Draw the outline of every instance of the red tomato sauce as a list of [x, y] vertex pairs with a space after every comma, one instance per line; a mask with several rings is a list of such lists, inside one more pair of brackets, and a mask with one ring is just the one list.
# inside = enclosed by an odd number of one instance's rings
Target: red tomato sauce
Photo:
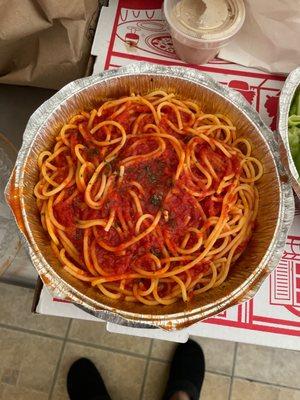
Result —
[[[101, 208], [96, 210], [88, 207], [84, 199], [83, 193], [79, 193], [69, 202], [68, 197], [72, 195], [71, 191], [63, 200], [53, 207], [55, 218], [66, 227], [66, 234], [81, 254], [82, 259], [83, 233], [75, 227], [79, 220], [108, 219], [112, 209], [118, 215], [122, 215], [126, 225], [126, 231], [119, 223], [114, 223], [107, 233], [101, 225], [93, 228], [97, 241], [102, 241], [110, 246], [118, 246], [129, 241], [136, 236], [135, 227], [138, 217], [134, 202], [129, 190], [139, 193], [136, 187], [132, 186], [132, 182], [137, 182], [142, 186], [143, 194], [139, 197], [144, 214], [150, 214], [154, 217], [159, 211], [163, 213], [155, 233], [151, 233], [126, 249], [126, 254], [110, 252], [96, 245], [96, 254], [99, 265], [106, 271], [112, 274], [122, 274], [132, 271], [132, 265], [149, 253], [163, 259], [163, 247], [166, 237], [168, 250], [172, 254], [181, 243], [191, 227], [201, 228], [206, 223], [202, 218], [200, 204], [207, 217], [220, 215], [222, 203], [212, 200], [202, 182], [204, 177], [200, 170], [193, 167], [192, 175], [183, 170], [177, 182], [174, 178], [179, 162], [175, 149], [169, 140], [165, 138], [166, 150], [158, 157], [139, 161], [125, 167], [125, 173], [120, 184], [119, 179], [120, 167], [125, 159], [132, 156], [142, 155], [155, 151], [160, 144], [150, 133], [148, 138], [135, 145], [136, 138], [128, 138], [125, 145], [116, 158], [107, 163], [104, 171], [108, 176], [115, 175], [115, 179]], [[208, 159], [218, 178], [211, 188], [216, 189], [223, 178], [233, 173], [237, 175], [241, 173], [241, 161], [237, 154], [226, 158], [220, 149], [213, 150], [209, 144], [202, 141], [196, 146], [195, 155], [199, 164], [204, 166], [204, 158]], [[87, 129], [87, 122], [82, 124], [82, 133], [70, 134], [71, 156], [76, 161], [75, 146], [80, 143], [86, 147], [80, 151], [83, 157], [98, 166], [105, 156], [105, 148], [99, 149], [92, 140], [105, 141], [107, 133], [104, 127], [92, 135]], [[133, 124], [139, 114], [149, 112], [148, 106], [134, 105], [128, 102], [123, 112], [114, 119], [123, 126], [127, 134], [131, 134]], [[163, 112], [168, 115], [160, 120], [160, 128], [178, 139], [184, 151], [191, 137], [178, 134], [171, 129], [167, 122], [167, 118], [176, 125], [178, 121], [173, 110], [166, 107]], [[61, 168], [61, 182], [66, 177], [68, 169], [62, 168], [67, 165], [66, 153], [62, 152], [55, 160], [54, 166]], [[103, 110], [103, 115], [95, 117], [93, 126], [109, 118], [117, 109]], [[143, 129], [147, 124], [155, 123], [152, 114], [147, 114], [141, 121], [140, 133], [145, 133]], [[192, 274], [200, 274], [208, 267], [203, 263], [195, 266], [191, 271]], [[140, 233], [151, 225], [153, 219], [146, 219], [141, 226]], [[189, 248], [199, 240], [196, 234], [190, 233]], [[120, 136], [119, 130], [115, 126], [111, 130], [111, 140]], [[143, 260], [143, 268], [151, 271], [154, 262]], [[198, 201], [189, 191], [203, 191]], [[182, 113], [184, 124], [189, 124], [189, 115]], [[168, 284], [161, 286], [160, 293], [168, 289]], [[89, 170], [85, 172], [90, 179], [94, 170]], [[117, 230], [121, 227], [124, 233], [122, 238]], [[100, 180], [96, 186], [100, 188]]]

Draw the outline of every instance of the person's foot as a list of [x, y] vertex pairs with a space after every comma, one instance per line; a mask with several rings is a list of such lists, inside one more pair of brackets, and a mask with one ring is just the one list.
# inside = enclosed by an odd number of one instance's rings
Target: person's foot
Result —
[[92, 400], [105, 399], [109, 400], [110, 398], [102, 378], [100, 374], [94, 364], [89, 360], [85, 358], [80, 358], [72, 364], [69, 370], [67, 378], [67, 388], [70, 400]]
[[179, 344], [176, 349], [171, 364], [169, 377], [164, 395], [162, 400], [168, 400], [175, 399], [178, 392], [185, 392], [190, 400], [198, 400], [199, 398], [205, 372], [205, 361], [203, 352], [200, 346], [194, 340], [188, 340], [187, 343]]

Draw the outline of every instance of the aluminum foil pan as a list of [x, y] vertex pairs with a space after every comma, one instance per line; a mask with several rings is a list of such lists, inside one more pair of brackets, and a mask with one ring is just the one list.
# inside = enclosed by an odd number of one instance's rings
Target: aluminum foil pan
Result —
[[296, 194], [300, 199], [300, 176], [296, 168], [291, 154], [288, 137], [288, 121], [289, 113], [292, 101], [294, 96], [297, 89], [300, 85], [300, 67], [291, 72], [286, 80], [281, 92], [279, 103], [279, 115], [278, 128], [280, 136], [280, 153], [282, 162], [286, 169], [289, 173], [292, 185]]
[[[229, 307], [252, 298], [262, 283], [278, 263], [284, 247], [286, 236], [294, 215], [294, 204], [291, 187], [279, 159], [278, 146], [271, 132], [264, 124], [257, 113], [240, 94], [220, 85], [209, 76], [196, 70], [179, 67], [166, 67], [143, 63], [130, 65], [116, 70], [105, 71], [99, 75], [81, 79], [70, 83], [42, 105], [30, 118], [24, 134], [23, 144], [18, 156], [15, 170], [6, 189], [6, 196], [25, 240], [33, 263], [44, 283], [97, 317], [116, 323], [138, 327], [159, 327], [165, 329], [181, 329], [201, 320], [219, 313]], [[38, 178], [37, 156], [42, 150], [51, 148], [55, 138], [64, 122], [80, 110], [98, 105], [100, 99], [122, 96], [131, 92], [143, 94], [156, 89], [162, 89], [174, 92], [182, 97], [197, 101], [202, 104], [206, 112], [220, 112], [230, 117], [237, 128], [238, 134], [247, 136], [252, 142], [254, 156], [261, 160], [264, 166], [265, 172], [258, 184], [260, 199], [257, 227], [249, 244], [243, 254], [231, 269], [228, 278], [221, 286], [196, 297], [186, 305], [181, 301], [169, 306], [158, 306], [152, 307], [141, 304], [108, 299], [95, 289], [74, 278], [64, 271], [52, 251], [47, 234], [42, 230], [33, 190]]]
[[21, 244], [13, 218], [8, 207], [5, 203], [4, 190], [12, 171], [17, 155], [17, 150], [7, 138], [0, 133], [0, 279], [1, 279], [14, 260], [20, 248]]

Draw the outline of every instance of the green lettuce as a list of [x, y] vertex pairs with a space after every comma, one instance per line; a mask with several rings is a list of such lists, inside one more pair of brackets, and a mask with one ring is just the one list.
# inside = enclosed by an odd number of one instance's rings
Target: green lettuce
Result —
[[290, 148], [293, 159], [298, 172], [300, 175], [300, 89], [298, 89], [295, 94], [290, 109], [288, 121], [288, 135]]

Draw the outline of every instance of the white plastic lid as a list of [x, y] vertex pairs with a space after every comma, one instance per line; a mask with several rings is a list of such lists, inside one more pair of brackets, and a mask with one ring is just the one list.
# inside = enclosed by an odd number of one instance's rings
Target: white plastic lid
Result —
[[244, 21], [245, 15], [245, 9], [243, 0], [165, 0], [165, 11], [167, 19], [172, 23], [173, 27], [180, 31], [185, 35], [200, 40], [222, 40], [235, 34], [240, 28]]

